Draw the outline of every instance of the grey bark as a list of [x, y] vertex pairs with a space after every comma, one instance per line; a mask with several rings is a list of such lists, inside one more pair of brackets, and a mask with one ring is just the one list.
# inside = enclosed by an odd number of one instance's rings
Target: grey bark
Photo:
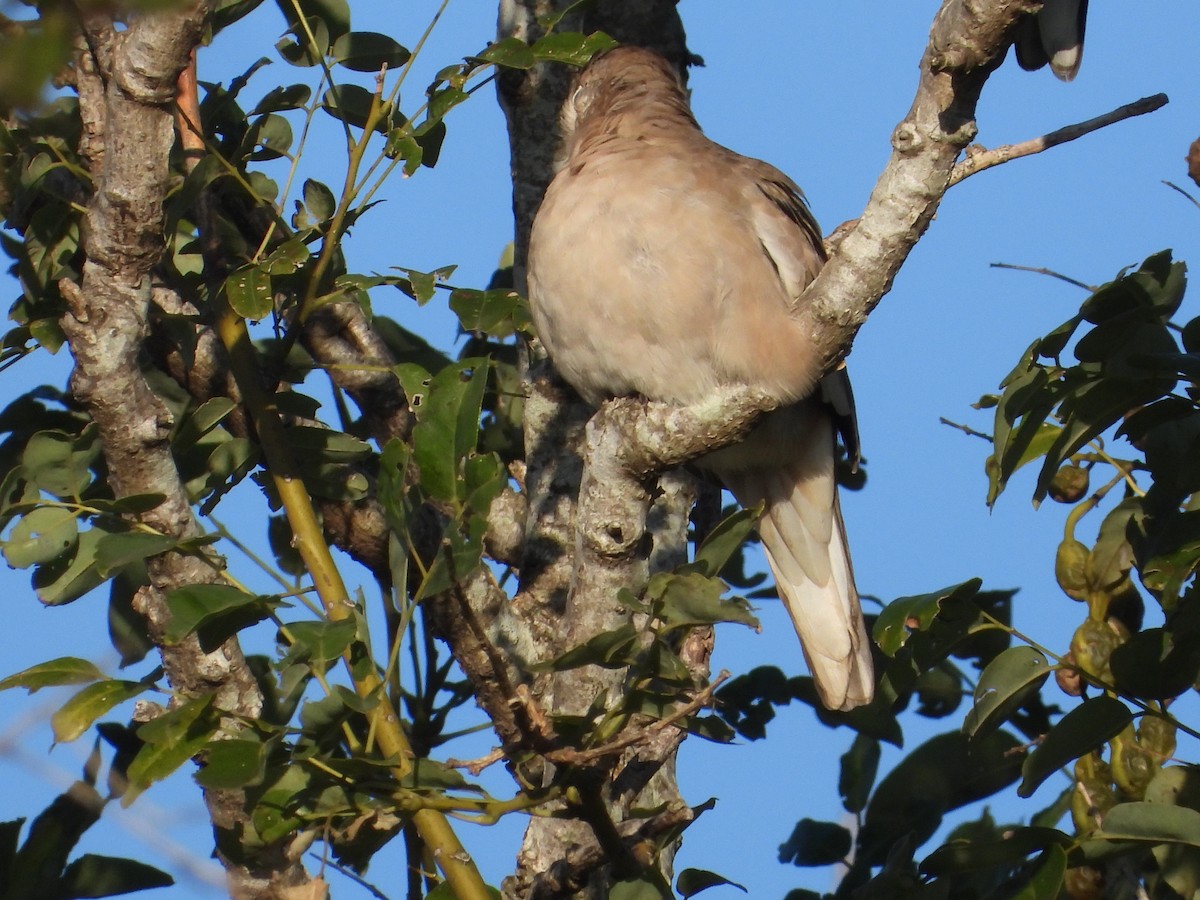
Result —
[[[530, 511], [522, 586], [524, 603], [540, 608], [544, 646], [561, 650], [623, 621], [611, 598], [616, 587], [636, 588], [649, 572], [644, 543], [651, 483], [657, 472], [738, 439], [770, 402], [748, 394], [718, 398], [685, 410], [627, 401], [609, 404], [581, 436], [579, 405], [534, 351], [528, 379], [530, 398], [525, 426], [529, 468], [526, 484]], [[945, 0], [934, 21], [914, 104], [893, 134], [893, 152], [860, 219], [842, 228], [831, 260], [797, 305], [796, 315], [809, 326], [817, 353], [813, 382], [847, 353], [858, 329], [889, 288], [897, 272], [931, 220], [948, 186], [954, 163], [975, 134], [974, 109], [982, 87], [1007, 50], [1013, 23], [1039, 5], [1031, 0]], [[513, 163], [518, 289], [523, 289], [523, 263], [530, 223], [552, 171], [554, 127], [569, 73], [542, 66], [527, 73], [506, 73], [499, 82], [500, 99], [508, 117]], [[605, 882], [622, 869], [610, 837], [577, 823], [538, 819], [530, 825], [518, 862], [518, 873], [504, 884], [508, 896], [602, 896]], [[564, 21], [559, 28], [590, 31], [603, 20], [622, 41], [666, 48], [668, 57], [680, 63], [688, 59], [672, 4], [609, 3], [596, 4], [592, 13]], [[539, 686], [550, 710], [580, 712], [599, 693], [616, 685], [609, 676], [586, 672]], [[500, 33], [537, 39], [537, 17], [555, 8], [548, 0], [501, 0]], [[621, 807], [609, 793], [609, 811], [619, 823]], [[588, 860], [608, 868], [588, 872]]]
[[[139, 362], [152, 292], [151, 272], [163, 254], [163, 201], [168, 184], [170, 154], [174, 141], [173, 107], [176, 79], [199, 40], [208, 7], [203, 2], [181, 10], [137, 16], [122, 33], [96, 14], [86, 16], [75, 62], [84, 138], [80, 146], [96, 184], [86, 217], [82, 284], [65, 281], [60, 286], [69, 308], [62, 321], [75, 362], [70, 388], [97, 424], [115, 496], [158, 493], [165, 499], [139, 519], [159, 532], [183, 539], [200, 533], [169, 449], [170, 415], [141, 374]], [[253, 717], [261, 713], [262, 697], [235, 638], [207, 654], [194, 637], [167, 647], [161, 637], [169, 616], [164, 597], [177, 586], [220, 581], [217, 563], [169, 552], [148, 561], [149, 585], [139, 592], [134, 605], [144, 614], [173, 689], [183, 698], [215, 693], [218, 707], [238, 716]], [[230, 895], [236, 898], [287, 898], [318, 887], [285, 843], [246, 863], [224, 858]], [[242, 792], [210, 790], [204, 796], [220, 845], [247, 818]]]
[[[689, 511], [696, 497], [690, 478], [673, 475], [657, 486], [658, 469], [637, 482], [623, 481], [617, 498], [610, 493], [610, 474], [598, 466], [584, 469], [580, 460], [616, 459], [593, 450], [594, 432], [583, 433], [591, 410], [551, 371], [536, 350], [526, 376], [526, 494], [529, 506], [517, 610], [528, 622], [542, 658], [549, 658], [628, 621], [631, 615], [615, 601], [618, 590], [643, 585], [652, 568], [673, 566], [684, 558]], [[582, 810], [579, 818], [533, 818], [527, 830], [514, 876], [504, 882], [505, 896], [605, 896], [613, 878], [634, 873], [647, 860], [639, 859], [628, 813], [635, 801], [646, 808], [666, 803], [675, 816], [689, 816], [674, 781], [673, 757], [682, 734], [674, 729], [660, 745], [609, 761], [592, 776], [597, 786], [590, 811]], [[524, 292], [524, 265], [531, 222], [552, 174], [557, 145], [557, 119], [571, 74], [564, 66], [542, 66], [526, 72], [504, 71], [498, 81], [499, 96], [508, 118], [513, 171], [517, 290]], [[558, 26], [563, 31], [604, 31], [618, 40], [653, 47], [676, 63], [684, 73], [688, 58], [682, 25], [673, 2], [626, 3], [608, 0], [566, 17]], [[582, 715], [601, 697], [618, 700], [624, 673], [587, 667], [534, 680], [534, 695], [551, 715]], [[565, 5], [541, 0], [501, 0], [498, 36], [517, 36], [531, 43], [541, 36], [537, 18]], [[707, 650], [691, 659], [698, 684], [707, 672]], [[578, 528], [580, 517], [592, 520], [594, 527]], [[648, 523], [652, 496], [655, 513]], [[669, 852], [664, 858], [669, 878]], [[624, 508], [612, 509], [614, 499]]]

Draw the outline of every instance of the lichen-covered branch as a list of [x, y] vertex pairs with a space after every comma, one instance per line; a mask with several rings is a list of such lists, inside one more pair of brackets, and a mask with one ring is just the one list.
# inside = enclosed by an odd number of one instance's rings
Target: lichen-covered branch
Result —
[[[176, 81], [199, 39], [207, 10], [203, 1], [183, 9], [137, 16], [122, 33], [93, 12], [82, 18], [85, 39], [80, 41], [74, 67], [85, 136], [81, 147], [96, 189], [88, 206], [82, 284], [64, 281], [60, 286], [69, 308], [62, 322], [75, 362], [70, 388], [96, 422], [115, 495], [161, 494], [164, 501], [139, 518], [157, 531], [182, 539], [200, 533], [169, 449], [170, 415], [142, 376], [139, 363], [152, 292], [151, 271], [163, 254], [163, 202], [168, 183], [170, 154], [175, 139], [173, 105]], [[168, 617], [164, 596], [175, 587], [219, 580], [218, 568], [197, 557], [168, 553], [148, 560], [149, 584], [135, 600], [161, 653], [172, 688], [187, 697], [215, 693], [217, 706], [237, 716], [255, 717], [261, 710], [262, 697], [235, 638], [208, 654], [194, 636], [169, 647], [161, 639]], [[248, 899], [313, 883], [286, 843], [270, 847], [252, 861], [225, 861], [230, 894]], [[209, 813], [218, 832], [233, 832], [246, 817], [245, 799], [240, 791], [206, 791]]]

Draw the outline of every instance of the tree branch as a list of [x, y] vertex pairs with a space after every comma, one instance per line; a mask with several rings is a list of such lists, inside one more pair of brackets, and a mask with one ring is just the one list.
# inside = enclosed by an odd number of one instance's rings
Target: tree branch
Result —
[[1097, 130], [1123, 120], [1156, 111], [1169, 102], [1166, 94], [1160, 93], [1139, 100], [1088, 120], [1061, 128], [1037, 138], [988, 150], [978, 146], [968, 146], [966, 158], [957, 163], [952, 170], [948, 186], [952, 187], [974, 174], [1015, 159], [1040, 153], [1051, 148], [1077, 139]]
[[[203, 2], [184, 10], [140, 15], [120, 37], [94, 13], [83, 17], [87, 40], [77, 43], [76, 78], [85, 138], [80, 144], [95, 186], [86, 217], [82, 285], [65, 280], [59, 285], [69, 307], [61, 322], [75, 360], [71, 389], [96, 423], [115, 495], [160, 494], [165, 500], [138, 518], [157, 531], [181, 539], [200, 534], [169, 447], [170, 414], [143, 377], [139, 363], [152, 291], [150, 273], [163, 254], [163, 207], [174, 135], [171, 104], [177, 78], [200, 36], [207, 9]], [[219, 581], [217, 567], [193, 556], [168, 553], [147, 560], [150, 584], [138, 592], [136, 603], [160, 652], [172, 688], [187, 698], [215, 692], [218, 708], [248, 719], [259, 714], [263, 699], [236, 639], [231, 638], [213, 653], [205, 653], [194, 636], [168, 647], [162, 638], [169, 616], [165, 596], [178, 586]], [[283, 843], [267, 848], [248, 864], [225, 861], [230, 893], [237, 898], [257, 897], [270, 887], [288, 888], [311, 880]], [[215, 829], [232, 833], [248, 818], [242, 791], [208, 790], [204, 795]]]

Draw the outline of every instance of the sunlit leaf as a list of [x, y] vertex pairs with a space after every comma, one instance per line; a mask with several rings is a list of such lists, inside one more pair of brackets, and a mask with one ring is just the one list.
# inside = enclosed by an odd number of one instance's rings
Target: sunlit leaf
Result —
[[598, 53], [616, 46], [616, 41], [600, 31], [590, 35], [568, 32], [548, 34], [536, 41], [531, 48], [533, 55], [539, 60], [560, 62], [583, 67]]
[[51, 725], [55, 741], [62, 743], [73, 741], [85, 733], [97, 719], [116, 706], [143, 693], [148, 688], [145, 683], [112, 679], [93, 683], [79, 691], [51, 716]]
[[56, 507], [40, 507], [30, 511], [19, 519], [2, 546], [3, 555], [8, 564], [15, 568], [26, 568], [36, 564], [47, 563], [72, 549], [78, 538], [78, 517], [72, 510]]
[[0, 681], [0, 691], [18, 687], [27, 689], [31, 694], [41, 688], [73, 684], [84, 684], [104, 679], [105, 675], [99, 668], [89, 661], [73, 657], [62, 657], [32, 666]]
[[1128, 841], [1158, 843], [1178, 843], [1200, 848], [1200, 811], [1184, 807], [1144, 802], [1117, 803], [1104, 817], [1100, 829], [1092, 833], [1092, 840], [1113, 842]]
[[226, 278], [225, 289], [231, 307], [235, 313], [245, 319], [256, 321], [266, 318], [274, 309], [271, 275], [256, 266], [248, 266], [237, 270]]
[[978, 592], [982, 582], [978, 579], [971, 580], [931, 593], [898, 599], [888, 604], [877, 619], [872, 636], [886, 655], [893, 656], [905, 645], [913, 633], [928, 629], [943, 609], [970, 599]]

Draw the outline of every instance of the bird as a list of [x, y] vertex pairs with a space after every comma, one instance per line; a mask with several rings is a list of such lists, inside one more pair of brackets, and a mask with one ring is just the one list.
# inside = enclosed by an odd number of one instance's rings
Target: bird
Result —
[[532, 223], [527, 260], [528, 294], [534, 327], [554, 367], [585, 401], [597, 407], [609, 398], [631, 396], [680, 405], [702, 402], [720, 387], [748, 387], [765, 393], [782, 404], [762, 418], [743, 442], [708, 453], [695, 464], [718, 479], [744, 508], [764, 507], [758, 530], [782, 600], [793, 621], [819, 697], [826, 708], [845, 711], [872, 701], [874, 687], [872, 656], [851, 564], [834, 474], [838, 422], [852, 417], [853, 402], [844, 368], [818, 381], [823, 364], [798, 313], [802, 295], [827, 259], [820, 230], [799, 187], [776, 167], [734, 152], [706, 138], [693, 115], [683, 82], [668, 61], [653, 51], [626, 44], [595, 58], [574, 79], [560, 117], [563, 141], [556, 172]]
[[1076, 77], [1082, 62], [1088, 2], [1084, 0], [1045, 0], [1040, 11], [1019, 21], [1015, 37], [1015, 50], [1019, 65], [1026, 70], [1036, 70], [1049, 63], [1051, 70], [1059, 80], [1070, 82]]

